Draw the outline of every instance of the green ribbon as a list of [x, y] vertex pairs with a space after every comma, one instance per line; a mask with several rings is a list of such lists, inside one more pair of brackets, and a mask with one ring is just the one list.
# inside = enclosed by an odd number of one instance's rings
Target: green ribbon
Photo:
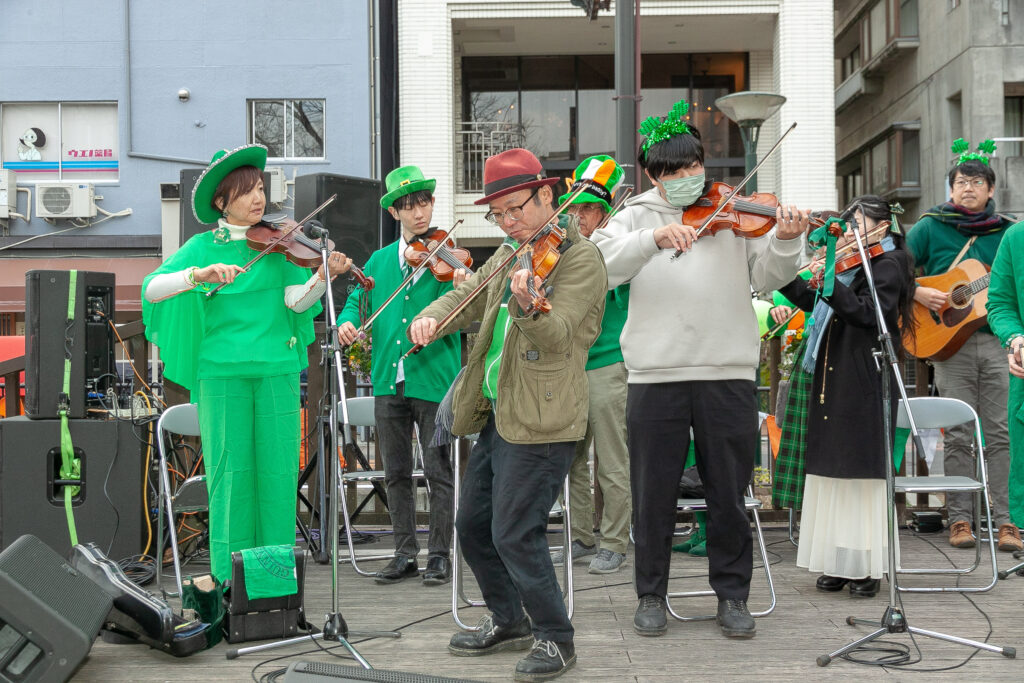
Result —
[[[62, 480], [81, 480], [81, 460], [74, 457], [74, 449], [69, 427], [68, 415], [70, 398], [71, 347], [75, 341], [65, 336], [65, 352], [62, 394], [60, 399], [59, 412], [61, 424], [60, 433], [62, 462], [59, 474]], [[72, 500], [81, 490], [80, 486], [64, 485], [64, 504], [68, 525], [71, 546], [78, 545], [76, 526], [73, 513]], [[68, 308], [67, 312], [68, 330], [74, 321], [77, 283], [77, 270], [70, 270], [69, 275]]]
[[826, 223], [811, 233], [808, 238], [808, 243], [812, 248], [826, 247], [826, 256], [822, 281], [822, 285], [819, 289], [819, 297], [830, 297], [834, 290], [835, 272], [835, 257], [837, 236], [830, 233], [829, 226], [835, 223], [840, 224], [845, 232], [846, 222], [831, 216]]

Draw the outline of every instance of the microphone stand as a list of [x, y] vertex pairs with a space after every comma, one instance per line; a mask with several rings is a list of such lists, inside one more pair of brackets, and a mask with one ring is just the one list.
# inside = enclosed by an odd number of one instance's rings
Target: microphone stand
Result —
[[[902, 605], [897, 596], [896, 544], [898, 535], [895, 514], [895, 478], [893, 458], [891, 395], [890, 377], [894, 378], [904, 405], [909, 406], [907, 393], [899, 371], [899, 360], [879, 301], [870, 260], [866, 253], [864, 243], [858, 231], [856, 218], [851, 210], [850, 219], [854, 226], [853, 232], [874, 306], [879, 335], [880, 349], [873, 352], [877, 369], [881, 374], [886, 474], [888, 550], [888, 604], [880, 620], [847, 617], [847, 625], [864, 624], [878, 626], [875, 631], [846, 645], [838, 650], [818, 657], [815, 662], [821, 667], [827, 666], [831, 661], [886, 634], [910, 632], [912, 638], [915, 634], [1001, 654], [1010, 658], [1015, 657], [1015, 650], [910, 626], [903, 612]], [[923, 454], [924, 450], [912, 412], [908, 409], [907, 414], [915, 446]], [[888, 364], [891, 373], [882, 364]]]
[[326, 337], [321, 345], [324, 361], [330, 367], [329, 378], [329, 403], [330, 449], [319, 466], [327, 468], [327, 481], [331, 482], [326, 508], [330, 519], [332, 571], [331, 579], [332, 597], [332, 609], [325, 617], [325, 624], [321, 633], [305, 635], [267, 644], [229, 650], [226, 654], [228, 660], [242, 655], [320, 639], [337, 642], [347, 649], [359, 664], [366, 669], [373, 668], [348, 640], [349, 636], [372, 638], [383, 637], [398, 638], [402, 635], [396, 631], [376, 631], [350, 632], [339, 608], [338, 571], [338, 547], [339, 543], [338, 500], [344, 516], [348, 517], [347, 503], [342, 488], [342, 479], [338, 457], [338, 408], [341, 413], [341, 436], [347, 447], [352, 439], [345, 393], [345, 383], [334, 298], [330, 280], [328, 258], [331, 251], [326, 230], [321, 230], [320, 237], [321, 263], [328, 281], [324, 296], [326, 319]]

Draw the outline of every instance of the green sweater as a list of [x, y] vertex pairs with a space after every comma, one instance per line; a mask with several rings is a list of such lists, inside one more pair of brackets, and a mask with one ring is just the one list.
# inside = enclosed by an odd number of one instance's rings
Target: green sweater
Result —
[[[442, 283], [425, 271], [375, 319], [371, 328], [373, 346], [371, 368], [371, 378], [375, 395], [395, 395], [398, 359], [413, 346], [406, 336], [407, 328], [422, 309], [444, 294], [452, 290], [451, 282]], [[453, 333], [440, 338], [404, 361], [404, 393], [406, 397], [438, 402], [443, 398], [461, 367], [461, 352], [458, 333]], [[359, 328], [359, 298], [367, 295], [367, 314], [374, 312], [400, 284], [404, 278], [399, 262], [398, 250], [399, 240], [373, 253], [364, 267], [365, 273], [374, 278], [375, 287], [367, 293], [359, 286], [352, 291], [338, 319], [338, 324], [349, 322]]]
[[[910, 230], [907, 235], [907, 246], [914, 256], [915, 264], [923, 276], [945, 273], [970, 238], [960, 232], [954, 227], [944, 223], [931, 216], [923, 216]], [[993, 264], [997, 251], [1006, 231], [1001, 231], [979, 236], [967, 251], [961, 260], [975, 259], [989, 267]], [[987, 325], [978, 329], [979, 332], [991, 333], [991, 328]]]
[[591, 370], [600, 368], [624, 361], [619, 340], [628, 313], [629, 284], [625, 284], [607, 292], [604, 314], [599, 335], [590, 349], [587, 363], [584, 369]]
[[992, 267], [987, 306], [989, 326], [1000, 341], [1005, 345], [1015, 336], [1024, 335], [1020, 297], [1024, 295], [1024, 221], [1012, 226], [1003, 233], [1004, 237], [996, 254]]

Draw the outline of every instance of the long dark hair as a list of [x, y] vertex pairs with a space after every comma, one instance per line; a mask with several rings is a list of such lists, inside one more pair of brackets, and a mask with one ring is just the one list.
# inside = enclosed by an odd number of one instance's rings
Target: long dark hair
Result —
[[[900, 338], [908, 336], [915, 337], [915, 327], [913, 323], [914, 259], [912, 252], [906, 248], [905, 235], [891, 231], [889, 235], [893, 240], [896, 247], [906, 255], [907, 269], [905, 273], [905, 286], [898, 305]], [[863, 195], [854, 199], [847, 208], [857, 207], [857, 215], [862, 211], [865, 216], [879, 222], [892, 220], [893, 215], [892, 208], [888, 201], [877, 195]]]

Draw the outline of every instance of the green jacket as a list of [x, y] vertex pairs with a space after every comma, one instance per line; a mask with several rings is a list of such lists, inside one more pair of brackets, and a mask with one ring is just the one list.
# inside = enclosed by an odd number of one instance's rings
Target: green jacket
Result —
[[992, 265], [987, 308], [989, 325], [996, 336], [1005, 346], [1013, 337], [1024, 334], [1024, 318], [1021, 309], [1021, 298], [1024, 294], [1024, 221], [1012, 226], [1003, 233], [1003, 238]]
[[[412, 345], [406, 335], [407, 328], [417, 314], [432, 301], [452, 290], [451, 282], [441, 282], [425, 271], [419, 278], [385, 308], [371, 326], [372, 345], [371, 378], [375, 395], [395, 395], [398, 360]], [[405, 383], [404, 392], [405, 397], [435, 402], [440, 402], [451, 385], [461, 366], [461, 351], [458, 334], [450, 334], [443, 337], [403, 362]], [[368, 292], [357, 286], [352, 292], [338, 318], [338, 324], [349, 322], [358, 328], [361, 324], [359, 314], [359, 298], [368, 297], [366, 315], [375, 311], [400, 284], [404, 278], [399, 262], [398, 251], [399, 240], [374, 252], [365, 265], [364, 272], [375, 279], [374, 288]]]
[[[589, 348], [597, 337], [604, 309], [608, 278], [598, 247], [580, 235], [575, 220], [561, 220], [571, 244], [561, 257], [547, 283], [553, 287], [550, 313], [524, 317], [514, 298], [508, 303], [511, 320], [499, 373], [495, 420], [498, 433], [508, 442], [524, 444], [578, 441], [585, 435], [589, 403], [585, 366]], [[485, 358], [509, 275], [496, 276], [471, 304], [439, 333], [448, 333], [480, 318], [481, 327], [464, 372], [455, 389], [453, 400], [454, 422], [452, 433], [463, 436], [482, 430], [493, 407], [482, 391]], [[423, 310], [419, 317], [445, 318], [490, 273], [512, 252], [506, 242], [470, 279]]]

